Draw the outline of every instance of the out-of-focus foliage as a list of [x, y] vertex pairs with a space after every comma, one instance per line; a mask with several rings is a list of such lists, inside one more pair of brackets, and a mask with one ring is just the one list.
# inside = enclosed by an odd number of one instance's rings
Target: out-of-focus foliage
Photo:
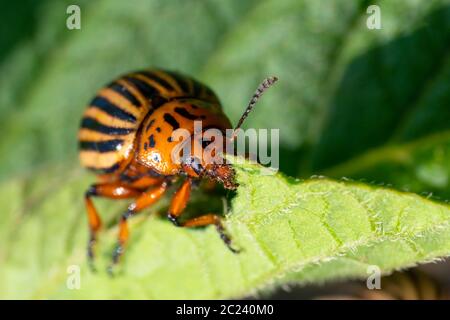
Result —
[[449, 179], [450, 175], [450, 131], [446, 131], [435, 135], [428, 136], [413, 142], [398, 146], [396, 145], [389, 145], [372, 151], [343, 163], [325, 171], [327, 175], [336, 177], [349, 176], [362, 181], [379, 184], [386, 181], [397, 186], [403, 186], [403, 189], [414, 192], [420, 193], [425, 196], [439, 195], [436, 199], [445, 200], [450, 199]]
[[[0, 14], [0, 116], [0, 179], [4, 181], [0, 198], [1, 207], [0, 230], [12, 230], [0, 234], [0, 239], [14, 244], [16, 234], [27, 234], [16, 244], [19, 251], [24, 242], [41, 246], [21, 258], [19, 254], [8, 266], [8, 281], [20, 283], [54, 276], [50, 261], [55, 257], [65, 257], [76, 246], [68, 235], [63, 242], [45, 245], [64, 224], [71, 227], [68, 232], [84, 240], [86, 230], [77, 231], [85, 222], [81, 191], [88, 185], [88, 177], [72, 180], [77, 164], [76, 135], [80, 116], [86, 104], [98, 88], [124, 72], [153, 66], [182, 71], [208, 83], [218, 94], [232, 122], [236, 121], [256, 86], [267, 75], [277, 75], [281, 81], [266, 94], [248, 120], [245, 127], [280, 128], [280, 150], [281, 170], [290, 175], [303, 178], [315, 174], [323, 174], [336, 178], [347, 177], [370, 183], [382, 184], [449, 201], [450, 149], [450, 0], [349, 1], [264, 0], [154, 1], [135, 0], [127, 1], [76, 1], [81, 8], [81, 30], [67, 30], [66, 25], [66, 7], [74, 1], [57, 1], [28, 1], [25, 5], [9, 2]], [[374, 3], [381, 7], [382, 30], [369, 30], [366, 26], [367, 6]], [[328, 272], [330, 278], [355, 274], [347, 262], [338, 260], [344, 267]], [[116, 204], [105, 204], [101, 213], [117, 213]], [[0, 245], [0, 267], [10, 255]], [[191, 231], [181, 231], [180, 237], [199, 233]], [[135, 292], [125, 292], [122, 297], [140, 296]], [[277, 201], [274, 196], [267, 194], [268, 200]]]

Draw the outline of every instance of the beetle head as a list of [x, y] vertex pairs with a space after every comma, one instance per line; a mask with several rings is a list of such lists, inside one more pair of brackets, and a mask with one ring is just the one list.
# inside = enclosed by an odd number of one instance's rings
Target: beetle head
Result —
[[233, 190], [237, 188], [237, 184], [234, 182], [235, 174], [233, 169], [231, 165], [226, 163], [218, 164], [209, 164], [204, 167], [201, 163], [197, 157], [191, 157], [183, 163], [183, 169], [186, 174], [191, 177], [195, 178], [199, 178], [204, 177], [220, 183], [224, 186], [224, 188]]
[[228, 140], [214, 139], [205, 140], [204, 135], [193, 135], [191, 150], [194, 150], [182, 158], [182, 169], [186, 175], [195, 178], [207, 178], [220, 183], [227, 189], [236, 189], [237, 185], [234, 181], [234, 171], [232, 167], [221, 155]]
[[190, 137], [193, 137], [190, 147], [193, 152], [189, 152], [184, 155], [182, 159], [182, 169], [188, 176], [196, 178], [206, 177], [223, 184], [226, 189], [236, 189], [237, 185], [234, 181], [234, 171], [230, 164], [226, 163], [226, 160], [220, 155], [225, 150], [229, 150], [226, 145], [233, 143], [239, 130], [247, 117], [265, 91], [273, 85], [279, 79], [276, 77], [268, 77], [260, 84], [251, 99], [233, 131], [231, 136], [224, 139], [216, 139], [224, 136], [222, 131], [222, 135], [219, 129], [213, 129], [219, 131], [218, 135], [207, 136], [207, 140], [204, 139], [204, 132], [195, 133]]

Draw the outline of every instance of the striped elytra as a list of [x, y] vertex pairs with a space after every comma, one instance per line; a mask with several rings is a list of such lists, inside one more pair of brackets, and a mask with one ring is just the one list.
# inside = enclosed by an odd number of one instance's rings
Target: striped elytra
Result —
[[96, 95], [91, 101], [83, 115], [78, 136], [79, 142], [80, 159], [83, 166], [99, 174], [104, 175], [118, 176], [131, 166], [144, 166], [158, 174], [165, 175], [172, 175], [177, 173], [180, 167], [171, 162], [170, 156], [174, 143], [171, 139], [172, 132], [178, 128], [192, 129], [194, 120], [202, 120], [202, 126], [216, 127], [222, 130], [231, 127], [229, 120], [223, 113], [218, 99], [211, 89], [190, 77], [173, 72], [158, 70], [150, 70], [133, 72], [120, 77], [98, 91]]

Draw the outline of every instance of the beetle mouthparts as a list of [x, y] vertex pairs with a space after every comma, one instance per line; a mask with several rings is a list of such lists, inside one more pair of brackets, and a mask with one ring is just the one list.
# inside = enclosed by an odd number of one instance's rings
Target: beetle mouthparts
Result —
[[228, 164], [214, 164], [212, 168], [208, 173], [208, 174], [212, 179], [217, 181], [223, 184], [223, 185], [226, 189], [235, 190], [238, 186], [235, 182], [235, 173], [233, 168]]

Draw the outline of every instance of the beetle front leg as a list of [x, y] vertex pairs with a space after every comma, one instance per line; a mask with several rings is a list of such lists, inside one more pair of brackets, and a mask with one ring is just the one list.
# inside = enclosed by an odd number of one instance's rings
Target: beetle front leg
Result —
[[213, 214], [207, 214], [181, 222], [180, 223], [179, 218], [185, 209], [189, 199], [192, 185], [192, 181], [188, 177], [183, 183], [179, 189], [175, 194], [173, 198], [170, 206], [168, 215], [168, 219], [174, 223], [174, 225], [181, 227], [197, 227], [211, 225], [215, 225], [220, 237], [231, 252], [235, 253], [240, 252], [232, 246], [231, 238], [227, 235], [222, 223], [220, 216]]
[[96, 242], [98, 233], [102, 225], [100, 217], [92, 201], [92, 197], [102, 197], [114, 199], [124, 199], [136, 197], [141, 193], [137, 190], [133, 189], [119, 183], [102, 183], [93, 185], [85, 192], [85, 203], [87, 212], [90, 236], [89, 237], [87, 248], [87, 252], [88, 262], [91, 269], [95, 271], [94, 264], [94, 246]]
[[122, 215], [119, 225], [119, 230], [118, 239], [116, 247], [113, 252], [112, 259], [112, 264], [109, 266], [108, 271], [111, 275], [115, 265], [119, 262], [119, 260], [123, 253], [126, 243], [129, 238], [129, 231], [128, 224], [127, 220], [132, 216], [153, 204], [162, 197], [167, 189], [168, 185], [168, 181], [163, 181], [159, 186], [150, 190], [141, 193], [137, 198], [128, 208], [127, 212]]

